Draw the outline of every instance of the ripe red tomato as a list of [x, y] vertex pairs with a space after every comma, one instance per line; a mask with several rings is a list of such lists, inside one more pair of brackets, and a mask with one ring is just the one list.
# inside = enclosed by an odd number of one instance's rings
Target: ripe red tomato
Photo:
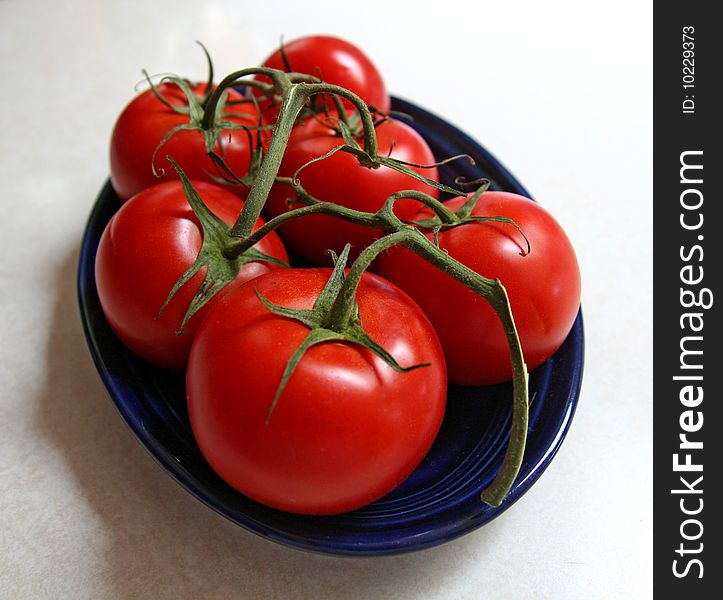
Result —
[[[166, 164], [165, 155], [171, 155], [191, 180], [212, 182], [218, 171], [206, 153], [203, 135], [198, 131], [178, 131], [161, 147], [155, 158], [156, 171], [163, 169], [163, 177], [156, 177], [152, 171], [152, 157], [159, 144], [173, 128], [189, 122], [189, 116], [177, 113], [162, 102], [149, 89], [139, 95], [124, 109], [116, 123], [112, 134], [110, 150], [111, 180], [113, 187], [120, 199], [124, 201], [151, 185], [178, 178], [176, 172]], [[222, 133], [217, 150], [232, 170], [241, 178], [248, 172], [252, 150], [255, 146], [255, 135], [249, 136], [246, 131], [226, 131]], [[258, 109], [252, 104], [244, 104], [240, 107], [226, 105], [224, 113], [237, 113], [242, 116], [225, 115], [223, 119], [248, 127], [257, 127], [259, 122]], [[187, 99], [178, 86], [167, 82], [158, 86], [158, 91], [175, 106], [188, 107]], [[248, 191], [244, 186], [225, 186], [240, 197], [245, 197]], [[202, 95], [206, 84], [197, 84], [191, 87], [198, 96]], [[234, 90], [230, 90], [229, 99], [241, 100], [242, 96]]]
[[307, 514], [330, 514], [351, 511], [384, 496], [407, 477], [427, 453], [441, 425], [446, 399], [446, 378], [443, 353], [429, 321], [411, 299], [389, 283], [371, 274], [364, 275], [357, 293], [360, 319], [369, 336], [392, 354], [403, 367], [427, 362], [431, 365], [400, 374], [367, 349], [347, 343], [327, 342], [311, 347], [301, 359], [283, 391], [267, 424], [266, 416], [288, 361], [310, 330], [295, 320], [271, 314], [262, 304], [255, 292], [282, 306], [310, 310], [329, 276], [331, 269], [292, 269], [273, 272], [229, 292], [201, 325], [192, 346], [186, 381], [190, 421], [197, 441], [209, 464], [227, 483], [253, 499], [278, 509]]
[[[576, 317], [580, 301], [580, 272], [574, 251], [564, 231], [549, 213], [532, 200], [508, 192], [484, 192], [471, 214], [481, 216], [503, 216], [514, 219], [531, 243], [531, 253], [524, 255], [526, 245], [522, 236], [513, 225], [497, 222], [468, 223], [439, 233], [439, 245], [453, 257], [487, 278], [499, 278], [507, 290], [526, 362], [530, 369], [540, 365], [555, 352], [566, 338]], [[433, 324], [444, 349], [450, 381], [457, 384], [482, 385], [497, 383], [510, 379], [512, 374], [508, 347], [503, 329], [495, 312], [484, 299], [405, 249], [395, 248], [378, 259], [377, 272], [403, 289], [418, 303]], [[467, 198], [455, 198], [445, 205], [455, 211]], [[414, 220], [431, 218], [430, 211], [422, 210]]]
[[[356, 158], [345, 152], [338, 152], [327, 159], [311, 164], [299, 173], [298, 178], [304, 189], [316, 198], [361, 211], [375, 212], [381, 208], [389, 195], [402, 190], [418, 190], [437, 197], [438, 193], [436, 189], [409, 176], [386, 167], [371, 169], [360, 166]], [[325, 215], [311, 215], [284, 224], [278, 231], [289, 248], [314, 265], [330, 265], [328, 250], [333, 250], [339, 255], [347, 242], [352, 244], [351, 258], [381, 235], [380, 231], [346, 222]], [[295, 128], [291, 136], [279, 172], [283, 176], [291, 176], [312, 158], [322, 156], [344, 142], [334, 129], [315, 119], [309, 119]], [[436, 160], [424, 139], [408, 125], [396, 120], [389, 120], [376, 127], [380, 155], [387, 155], [390, 151], [393, 158], [419, 164], [433, 164]], [[266, 206], [267, 217], [270, 218], [303, 205], [295, 204], [290, 207], [286, 200], [294, 195], [290, 186], [275, 184], [269, 195]], [[395, 214], [403, 219], [412, 217], [421, 205], [415, 200], [400, 200], [395, 205]], [[437, 180], [438, 172], [436, 168], [415, 170], [430, 179]]]
[[[141, 357], [159, 366], [181, 370], [185, 368], [192, 339], [198, 326], [219, 296], [214, 298], [189, 320], [182, 335], [176, 335], [187, 309], [205, 274], [205, 267], [179, 289], [158, 319], [156, 317], [176, 282], [195, 261], [201, 247], [203, 238], [199, 223], [188, 202], [179, 181], [171, 181], [148, 188], [125, 203], [109, 222], [100, 240], [95, 265], [96, 284], [102, 307], [111, 327], [124, 344]], [[232, 224], [243, 206], [243, 201], [227, 191], [211, 184], [195, 181], [194, 186], [210, 210], [228, 224]], [[256, 247], [264, 253], [285, 261], [288, 257], [280, 240], [276, 235], [267, 235]], [[245, 281], [279, 267], [269, 263], [250, 262], [241, 268], [236, 281]]]
[[[289, 65], [294, 72], [307, 74], [321, 79], [326, 83], [337, 85], [348, 89], [361, 97], [364, 102], [383, 112], [388, 112], [391, 107], [391, 101], [380, 73], [365, 53], [351, 43], [332, 36], [317, 35], [300, 38], [284, 44], [284, 49]], [[279, 48], [264, 61], [263, 66], [285, 71], [288, 71]], [[270, 118], [274, 120], [278, 110], [278, 105], [271, 109]], [[344, 100], [345, 106], [351, 108], [352, 104]], [[326, 102], [331, 107], [332, 103]]]

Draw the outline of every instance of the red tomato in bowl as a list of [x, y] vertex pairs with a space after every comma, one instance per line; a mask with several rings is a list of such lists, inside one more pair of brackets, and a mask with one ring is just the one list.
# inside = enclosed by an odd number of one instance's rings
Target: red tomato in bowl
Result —
[[[363, 168], [353, 155], [340, 151], [326, 159], [309, 165], [299, 173], [298, 178], [304, 189], [319, 200], [328, 201], [360, 211], [375, 212], [381, 208], [389, 195], [402, 190], [418, 190], [437, 198], [437, 189], [385, 166], [375, 169]], [[330, 265], [328, 249], [340, 254], [346, 243], [352, 244], [351, 259], [358, 255], [361, 250], [381, 235], [381, 231], [322, 215], [310, 215], [284, 224], [278, 231], [290, 249], [314, 265]], [[279, 172], [283, 176], [290, 176], [312, 159], [323, 155], [344, 142], [337, 132], [318, 120], [309, 119], [296, 127], [292, 133]], [[422, 137], [407, 124], [392, 119], [377, 125], [376, 132], [380, 155], [387, 155], [391, 150], [391, 156], [402, 161], [425, 165], [435, 163], [434, 155]], [[275, 183], [270, 193], [265, 207], [268, 219], [303, 205], [297, 204], [289, 206], [287, 200], [294, 195], [291, 187]], [[412, 218], [421, 204], [412, 200], [400, 200], [395, 205], [395, 214], [403, 219]], [[413, 169], [430, 179], [437, 180], [439, 171], [435, 168]]]
[[[283, 44], [289, 67], [295, 72], [307, 74], [321, 79], [325, 82], [343, 87], [357, 94], [367, 104], [383, 112], [388, 112], [392, 105], [382, 77], [376, 67], [362, 50], [347, 41], [332, 36], [317, 35], [300, 38]], [[263, 66], [288, 72], [280, 47], [264, 61]], [[278, 113], [278, 104], [270, 107], [269, 119], [274, 120]], [[353, 105], [344, 99], [345, 106], [350, 109]], [[329, 108], [333, 106], [331, 102], [327, 101]], [[265, 81], [270, 81], [264, 77], [259, 77]]]
[[[543, 207], [531, 200], [512, 193], [484, 192], [472, 213], [477, 216], [503, 216], [514, 219], [529, 240], [532, 251], [527, 255], [525, 239], [513, 225], [497, 222], [468, 223], [439, 233], [439, 245], [454, 258], [487, 278], [499, 278], [507, 291], [527, 366], [531, 369], [541, 364], [557, 350], [566, 338], [576, 318], [580, 302], [580, 272], [573, 248], [563, 229]], [[433, 324], [444, 349], [450, 382], [465, 385], [487, 385], [509, 380], [512, 374], [508, 345], [499, 319], [487, 301], [404, 248], [395, 248], [379, 257], [375, 271], [406, 291], [420, 306]], [[461, 197], [445, 203], [448, 208], [456, 211], [467, 198]], [[421, 210], [414, 220], [431, 219], [429, 210]]]
[[[180, 370], [185, 368], [193, 337], [198, 326], [213, 305], [220, 297], [220, 293], [193, 316], [187, 324], [182, 335], [176, 335], [190, 302], [203, 281], [205, 268], [196, 274], [178, 290], [159, 318], [155, 318], [176, 282], [196, 260], [203, 240], [200, 225], [187, 200], [180, 181], [171, 181], [148, 188], [125, 203], [109, 222], [100, 240], [95, 265], [96, 286], [104, 313], [112, 329], [125, 345], [142, 358], [159, 366]], [[233, 224], [244, 202], [228, 191], [208, 183], [194, 182], [194, 187], [211, 211], [228, 224]], [[265, 253], [284, 261], [288, 258], [280, 240], [274, 233], [266, 236], [255, 247]], [[250, 262], [241, 268], [236, 281], [246, 281], [278, 267], [270, 263]], [[263, 223], [260, 219], [257, 228]]]
[[379, 499], [405, 480], [428, 452], [441, 424], [446, 400], [446, 377], [442, 349], [428, 320], [411, 299], [394, 286], [371, 274], [364, 274], [357, 293], [360, 319], [369, 336], [393, 355], [402, 366], [431, 363], [406, 373], [396, 372], [368, 349], [347, 343], [328, 342], [311, 347], [299, 361], [267, 423], [265, 419], [288, 361], [310, 330], [297, 321], [270, 313], [256, 295], [257, 291], [272, 302], [287, 307], [310, 310], [329, 277], [331, 269], [289, 269], [267, 274], [228, 293], [202, 323], [192, 346], [186, 380], [190, 422], [200, 448], [212, 468], [231, 486], [253, 499], [280, 510], [309, 514], [335, 514], [355, 509]]
[[[162, 146], [155, 156], [155, 169], [164, 173], [160, 178], [153, 175], [152, 160], [157, 147], [170, 131], [180, 125], [189, 123], [189, 116], [176, 112], [158, 99], [150, 89], [143, 92], [130, 102], [118, 119], [112, 132], [110, 151], [111, 183], [119, 198], [124, 201], [142, 190], [158, 183], [178, 178], [174, 169], [170, 168], [165, 159], [166, 154], [172, 156], [191, 180], [213, 182], [212, 176], [220, 175], [206, 152], [203, 134], [198, 131], [178, 131]], [[248, 173], [252, 151], [255, 147], [255, 134], [249, 136], [246, 131], [232, 131], [224, 130], [216, 149], [236, 175], [242, 177]], [[225, 113], [236, 113], [224, 115], [224, 119], [246, 127], [257, 127], [259, 123], [258, 109], [251, 103], [238, 106], [225, 106]], [[188, 107], [187, 98], [177, 85], [165, 83], [157, 87], [158, 91], [175, 106]], [[223, 186], [241, 197], [246, 197], [248, 190], [244, 186]], [[191, 87], [197, 95], [201, 97], [206, 84], [197, 84]], [[229, 99], [240, 100], [244, 97], [234, 90], [229, 90]]]

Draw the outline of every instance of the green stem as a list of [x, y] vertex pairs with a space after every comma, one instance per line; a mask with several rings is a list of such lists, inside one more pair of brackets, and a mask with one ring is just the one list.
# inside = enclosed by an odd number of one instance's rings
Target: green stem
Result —
[[308, 95], [327, 93], [336, 95], [346, 99], [353, 104], [359, 114], [362, 123], [364, 148], [365, 152], [373, 157], [378, 155], [378, 148], [373, 117], [364, 101], [358, 96], [352, 92], [342, 87], [329, 84], [305, 84], [305, 90]]
[[[359, 112], [364, 130], [364, 150], [371, 156], [377, 156], [378, 147], [374, 125], [371, 114], [361, 98], [342, 87], [326, 84], [291, 84], [283, 91], [283, 102], [266, 156], [253, 184], [242, 211], [230, 232], [231, 236], [243, 239], [251, 234], [254, 224], [259, 217], [278, 172], [288, 140], [297, 117], [308, 98], [315, 94], [327, 93], [336, 94], [352, 102]], [[208, 104], [212, 106], [213, 97]], [[229, 75], [224, 81], [231, 80]]]
[[520, 470], [525, 450], [529, 418], [528, 375], [520, 342], [505, 287], [498, 279], [487, 279], [451, 257], [431, 242], [416, 228], [397, 224], [381, 219], [390, 227], [397, 227], [397, 230], [377, 240], [365, 249], [354, 262], [323, 326], [333, 329], [346, 326], [354, 317], [356, 291], [364, 273], [380, 253], [398, 244], [402, 245], [481, 296], [488, 301], [502, 323], [509, 349], [513, 368], [513, 412], [510, 438], [500, 470], [492, 482], [481, 494], [481, 500], [492, 506], [499, 506], [509, 492]]
[[268, 221], [261, 227], [248, 236], [241, 239], [231, 238], [224, 254], [229, 258], [235, 258], [260, 241], [264, 236], [289, 221], [311, 214], [323, 214], [339, 218], [348, 222], [394, 232], [407, 226], [394, 215], [393, 206], [396, 201], [407, 198], [418, 201], [429, 207], [439, 216], [443, 223], [454, 223], [457, 219], [456, 214], [447, 208], [438, 199], [417, 190], [407, 190], [396, 192], [388, 197], [382, 209], [375, 214], [352, 209], [330, 202], [321, 201], [310, 194], [298, 183], [287, 177], [277, 177], [274, 182], [294, 188], [298, 201], [308, 205], [281, 214]]
[[361, 225], [383, 229], [386, 222], [372, 213], [361, 212], [328, 202], [319, 201], [281, 214], [268, 221], [261, 227], [245, 238], [230, 238], [224, 255], [232, 259], [237, 257], [256, 244], [267, 234], [289, 221], [311, 214], [323, 214], [339, 218], [349, 222]]
[[214, 73], [213, 63], [209, 53], [205, 46], [198, 40], [196, 42], [201, 48], [207, 61], [208, 74], [202, 97], [201, 96], [200, 103], [203, 109], [205, 106], [212, 92]]
[[436, 198], [422, 192], [414, 190], [406, 190], [392, 194], [387, 198], [381, 211], [387, 218], [393, 214], [393, 206], [399, 199], [412, 199], [420, 202], [432, 210], [440, 219], [443, 224], [452, 224], [458, 222], [457, 215]]
[[500, 281], [487, 279], [454, 259], [431, 242], [416, 228], [406, 226], [377, 240], [365, 249], [354, 262], [323, 326], [333, 329], [349, 325], [354, 317], [356, 291], [364, 273], [378, 254], [399, 243], [487, 300], [495, 311], [503, 325], [513, 365], [513, 411], [510, 438], [500, 470], [490, 485], [481, 492], [481, 500], [494, 507], [499, 506], [509, 492], [520, 470], [525, 450], [529, 418], [528, 375], [521, 346], [506, 290]]
[[521, 467], [526, 441], [529, 417], [528, 376], [520, 343], [506, 290], [498, 279], [492, 280], [487, 279], [452, 258], [425, 237], [423, 242], [418, 236], [408, 236], [401, 244], [486, 299], [498, 315], [504, 329], [512, 361], [513, 373], [513, 413], [510, 440], [500, 470], [494, 480], [481, 494], [481, 500], [492, 506], [499, 506], [511, 488]]
[[[376, 215], [388, 222], [393, 222], [399, 226], [405, 225], [394, 215], [393, 204], [402, 199], [409, 199], [416, 200], [432, 210], [444, 224], [453, 224], [459, 221], [458, 215], [446, 207], [444, 203], [430, 195], [417, 190], [402, 190], [389, 195], [378, 213], [362, 213], [358, 211], [351, 211], [358, 215]], [[296, 194], [296, 201], [305, 204], [327, 204], [344, 209], [345, 207], [318, 199], [305, 190], [299, 182], [292, 177], [277, 177], [275, 183], [292, 187]]]
[[236, 222], [230, 231], [230, 235], [234, 237], [245, 238], [251, 235], [254, 226], [262, 211], [281, 164], [286, 147], [298, 114], [303, 107], [308, 97], [304, 92], [302, 84], [291, 84], [284, 93], [282, 105], [272, 136], [268, 150], [240, 214]]
[[239, 82], [240, 79], [252, 75], [265, 75], [272, 79], [274, 86], [278, 89], [284, 89], [292, 84], [284, 72], [278, 70], [264, 67], [254, 67], [239, 70], [227, 75], [218, 85], [206, 102], [203, 119], [201, 123], [202, 129], [209, 130], [213, 128], [217, 105], [226, 89]]
[[248, 79], [243, 82], [244, 86], [256, 88], [262, 92], [266, 95], [271, 94], [275, 88], [273, 84], [270, 84], [257, 79]]
[[411, 235], [415, 235], [414, 232], [424, 237], [418, 230], [405, 228], [387, 235], [377, 240], [364, 249], [354, 262], [331, 309], [323, 326], [329, 329], [336, 330], [342, 329], [353, 321], [356, 304], [356, 292], [363, 275], [374, 260], [380, 253], [398, 244], [402, 243]]
[[331, 96], [336, 109], [339, 120], [341, 122], [349, 129], [352, 130], [352, 127], [350, 123], [349, 118], [343, 103], [338, 95], [334, 94]]

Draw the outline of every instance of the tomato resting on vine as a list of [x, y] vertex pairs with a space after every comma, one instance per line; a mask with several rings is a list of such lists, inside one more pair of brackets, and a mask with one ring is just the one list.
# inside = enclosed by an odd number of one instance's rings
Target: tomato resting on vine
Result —
[[294, 269], [275, 271], [236, 288], [225, 296], [203, 322], [192, 345], [186, 381], [190, 422], [200, 449], [213, 469], [230, 485], [251, 498], [272, 507], [304, 514], [332, 514], [355, 510], [385, 495], [407, 478], [429, 450], [441, 424], [446, 402], [446, 377], [442, 349], [429, 321], [408, 296], [376, 275], [362, 274], [350, 312], [336, 312], [346, 254], [333, 269]]
[[[234, 90], [228, 90], [227, 101], [215, 110], [214, 131], [203, 131], [201, 125], [203, 110], [201, 106], [208, 84], [190, 85], [180, 80], [165, 82], [141, 93], [128, 104], [116, 122], [111, 139], [110, 151], [111, 183], [122, 202], [154, 184], [178, 178], [173, 170], [163, 168], [165, 154], [173, 155], [190, 178], [197, 181], [217, 182], [226, 175], [207, 154], [207, 135], [213, 137], [212, 147], [238, 177], [243, 178], [254, 164], [263, 145], [263, 136], [258, 128], [263, 125], [258, 108], [252, 103], [232, 104], [244, 100], [243, 96]], [[236, 184], [222, 185], [241, 197], [245, 197], [249, 188]]]
[[[388, 196], [402, 190], [416, 190], [437, 197], [438, 193], [435, 188], [404, 173], [385, 166], [370, 168], [361, 165], [356, 157], [342, 150], [324, 159], [304, 167], [310, 160], [323, 156], [345, 142], [338, 130], [339, 122], [332, 117], [321, 119], [309, 119], [293, 129], [278, 175], [289, 177], [296, 176], [303, 189], [317, 200], [328, 201], [359, 211], [374, 212], [381, 208]], [[328, 249], [339, 253], [347, 242], [352, 245], [352, 258], [381, 235], [381, 231], [321, 215], [314, 215], [301, 220], [290, 221], [278, 230], [289, 249], [314, 265], [329, 265]], [[388, 119], [375, 127], [379, 155], [388, 155], [399, 161], [421, 165], [434, 165], [435, 159], [431, 150], [422, 137], [408, 125], [398, 120]], [[277, 182], [273, 187], [266, 203], [266, 213], [268, 219], [303, 205], [288, 202], [295, 197], [294, 189], [289, 185]], [[405, 199], [395, 203], [395, 213], [402, 219], [412, 218], [420, 206], [415, 200]], [[413, 171], [433, 180], [438, 179], [438, 168], [411, 167]]]
[[[499, 279], [507, 290], [511, 308], [528, 368], [539, 366], [560, 347], [573, 325], [580, 303], [580, 273], [574, 250], [563, 229], [547, 211], [534, 201], [512, 193], [489, 191], [482, 194], [471, 212], [471, 218], [502, 216], [515, 222], [520, 230], [510, 223], [491, 220], [477, 220], [440, 229], [438, 236], [439, 247], [463, 264], [485, 277]], [[509, 380], [512, 375], [511, 359], [503, 327], [490, 305], [464, 286], [405, 249], [395, 248], [378, 258], [376, 272], [404, 290], [418, 303], [433, 324], [444, 349], [450, 382], [467, 385], [487, 385]], [[444, 206], [453, 211], [463, 206], [468, 198], [460, 197], [446, 202]], [[430, 219], [432, 212], [424, 208], [413, 219], [420, 221]]]
[[[360, 96], [365, 103], [384, 113], [390, 110], [391, 102], [382, 77], [376, 67], [364, 52], [354, 45], [344, 40], [331, 36], [317, 35], [304, 37], [285, 43], [264, 61], [263, 66], [283, 71], [307, 74], [326, 83], [341, 86]], [[275, 104], [265, 107], [270, 120], [278, 114], [279, 104]], [[342, 100], [347, 108], [353, 107], [348, 101]], [[331, 103], [327, 98], [326, 105], [331, 108]]]
[[[199, 220], [191, 206], [180, 181], [171, 181], [150, 187], [127, 201], [109, 222], [100, 240], [95, 265], [96, 285], [103, 310], [112, 329], [125, 345], [144, 359], [159, 366], [180, 370], [185, 368], [195, 330], [211, 307], [222, 296], [216, 295], [204, 305], [202, 296], [195, 300], [199, 312], [183, 323], [197, 295], [210, 290], [203, 286], [205, 273], [196, 272], [169, 297], [176, 284], [197, 259], [204, 243], [214, 241], [204, 239]], [[237, 270], [236, 281], [245, 281], [278, 268], [280, 262], [288, 259], [279, 237], [272, 233], [257, 243], [251, 250], [235, 260], [229, 268]], [[232, 224], [243, 206], [243, 201], [233, 194], [212, 184], [197, 181], [194, 185], [213, 217], [203, 214], [202, 219]], [[264, 224], [259, 218], [256, 228]]]

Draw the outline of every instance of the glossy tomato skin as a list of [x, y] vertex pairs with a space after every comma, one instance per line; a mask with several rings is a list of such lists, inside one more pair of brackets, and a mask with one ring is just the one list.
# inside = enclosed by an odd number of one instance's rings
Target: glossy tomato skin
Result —
[[[311, 164], [299, 173], [298, 178], [304, 189], [314, 197], [360, 211], [375, 212], [381, 208], [389, 195], [402, 190], [418, 190], [437, 198], [438, 194], [436, 189], [409, 176], [383, 166], [377, 169], [371, 169], [360, 166], [356, 158], [345, 152], [338, 152], [327, 159]], [[326, 215], [310, 215], [284, 224], [278, 231], [290, 249], [313, 265], [330, 266], [329, 249], [339, 254], [347, 242], [352, 244], [351, 259], [355, 258], [361, 250], [381, 235], [381, 231], [350, 223]], [[318, 120], [310, 119], [295, 128], [289, 141], [279, 173], [283, 176], [291, 176], [311, 159], [324, 155], [335, 147], [343, 144], [343, 139], [332, 129]], [[425, 140], [408, 125], [396, 120], [389, 120], [376, 127], [380, 155], [386, 155], [391, 151], [391, 156], [403, 161], [427, 165], [435, 163], [435, 158]], [[266, 206], [267, 217], [270, 218], [302, 205], [296, 203], [290, 207], [287, 200], [294, 195], [290, 186], [275, 184], [271, 190]], [[403, 219], [413, 216], [421, 205], [416, 201], [405, 199], [395, 203], [395, 214]], [[430, 179], [437, 180], [439, 171], [435, 168], [415, 170]]]
[[[303, 37], [284, 44], [284, 50], [290, 66], [294, 72], [308, 74], [321, 79], [326, 83], [337, 85], [348, 89], [361, 97], [364, 102], [383, 112], [388, 112], [391, 107], [391, 102], [381, 75], [376, 67], [364, 52], [354, 45], [344, 40], [331, 36], [318, 35]], [[264, 61], [263, 66], [286, 71], [280, 47]], [[278, 106], [271, 109], [270, 118], [275, 118], [278, 113]], [[344, 100], [345, 107], [351, 108], [352, 104]], [[331, 103], [326, 101], [331, 108]]]
[[393, 285], [371, 274], [365, 275], [358, 290], [360, 318], [369, 335], [404, 365], [431, 363], [408, 373], [398, 373], [365, 348], [345, 343], [325, 343], [309, 348], [289, 380], [267, 425], [265, 419], [288, 359], [310, 331], [294, 320], [271, 314], [256, 297], [256, 290], [274, 303], [295, 308], [311, 308], [330, 274], [329, 269], [290, 269], [265, 275], [230, 292], [205, 319], [193, 343], [186, 380], [190, 421], [197, 441], [210, 466], [229, 484], [251, 498], [277, 509], [306, 514], [331, 514], [349, 511], [377, 500], [407, 478], [429, 450], [442, 421], [446, 399], [446, 376], [442, 351], [431, 325], [416, 305]]
[[[557, 350], [566, 338], [578, 313], [581, 289], [579, 268], [573, 248], [563, 229], [543, 207], [529, 199], [508, 192], [485, 192], [472, 214], [482, 216], [503, 216], [514, 219], [531, 242], [531, 254], [523, 255], [526, 246], [520, 233], [511, 225], [497, 222], [469, 223], [439, 233], [439, 245], [453, 257], [487, 278], [500, 278], [507, 291], [528, 368], [538, 367]], [[466, 385], [487, 385], [509, 380], [512, 374], [508, 348], [503, 329], [496, 314], [485, 300], [407, 250], [395, 248], [378, 259], [375, 270], [408, 293], [418, 303], [435, 327], [444, 348], [450, 382]], [[445, 203], [451, 209], [458, 209], [466, 198], [457, 198]], [[430, 218], [428, 211], [420, 211], [416, 219]]]
[[[179, 114], [161, 102], [150, 89], [143, 92], [130, 102], [117, 120], [112, 135], [110, 149], [111, 183], [119, 198], [124, 201], [146, 188], [158, 183], [179, 178], [165, 157], [169, 155], [178, 163], [191, 180], [211, 182], [218, 171], [206, 154], [203, 136], [199, 131], [178, 131], [157, 151], [154, 164], [157, 171], [164, 171], [160, 179], [152, 173], [152, 159], [158, 145], [173, 128], [189, 122], [188, 115]], [[254, 136], [250, 136], [244, 131], [224, 131], [217, 151], [238, 176], [243, 176], [248, 172]], [[256, 127], [259, 122], [258, 109], [252, 104], [242, 104], [242, 108], [227, 106], [226, 112], [242, 113], [246, 116], [228, 116], [227, 120], [249, 127]], [[185, 96], [176, 85], [165, 83], [158, 86], [158, 91], [175, 106], [188, 106]], [[248, 190], [244, 186], [224, 186], [241, 197], [246, 197]], [[191, 87], [199, 97], [203, 94], [206, 84], [198, 84]], [[234, 90], [230, 90], [229, 98], [238, 100], [243, 97]]]
[[[187, 309], [205, 274], [205, 267], [181, 287], [157, 320], [156, 317], [175, 283], [194, 262], [201, 247], [203, 238], [199, 223], [187, 201], [179, 181], [171, 181], [148, 188], [125, 203], [109, 222], [100, 240], [95, 265], [96, 285], [104, 313], [112, 329], [125, 345], [142, 358], [159, 366], [179, 370], [185, 369], [192, 339], [199, 324], [220, 296], [215, 297], [188, 322], [182, 335], [176, 336]], [[208, 183], [194, 182], [194, 186], [211, 211], [227, 223], [232, 224], [244, 203], [238, 197], [223, 189]], [[272, 234], [257, 244], [258, 249], [281, 260], [287, 260], [286, 252], [279, 238]], [[246, 281], [276, 268], [273, 264], [252, 262], [240, 269], [237, 281]]]

